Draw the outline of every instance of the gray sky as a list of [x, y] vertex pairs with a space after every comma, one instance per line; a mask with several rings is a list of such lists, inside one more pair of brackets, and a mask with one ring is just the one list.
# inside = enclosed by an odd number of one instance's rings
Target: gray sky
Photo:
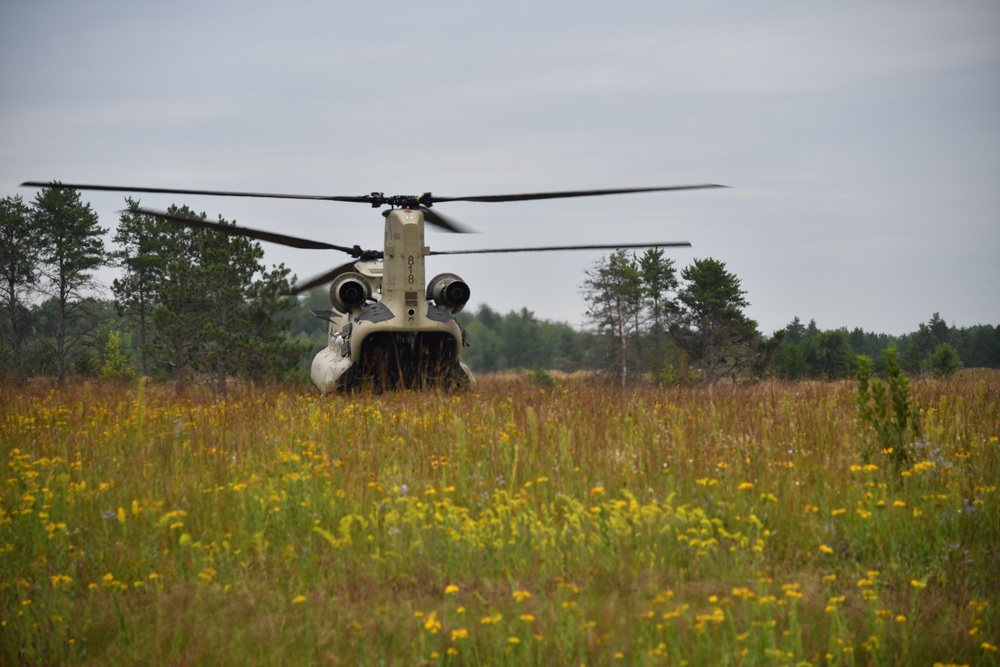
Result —
[[[732, 189], [500, 204], [451, 203], [439, 209], [481, 232], [472, 236], [427, 232], [431, 249], [686, 240], [694, 247], [670, 252], [680, 268], [703, 256], [719, 259], [740, 278], [762, 332], [769, 333], [798, 316], [825, 329], [845, 326], [896, 334], [911, 331], [937, 311], [950, 325], [1000, 324], [1000, 5], [994, 0], [850, 2], [504, 2], [139, 2], [37, 0], [0, 5], [0, 196], [35, 193], [17, 185], [28, 180], [321, 194], [422, 193], [453, 196], [718, 182]], [[428, 273], [457, 272], [472, 286], [472, 307], [484, 302], [501, 311], [527, 307], [540, 317], [582, 323], [586, 306], [580, 292], [585, 270], [605, 252], [428, 258]], [[345, 245], [380, 246], [383, 218], [363, 204], [144, 196], [141, 203], [158, 209], [177, 202], [248, 225]], [[264, 244], [268, 263], [284, 262], [304, 279], [345, 261], [344, 255]], [[106, 227], [115, 228], [123, 196], [83, 192]]]

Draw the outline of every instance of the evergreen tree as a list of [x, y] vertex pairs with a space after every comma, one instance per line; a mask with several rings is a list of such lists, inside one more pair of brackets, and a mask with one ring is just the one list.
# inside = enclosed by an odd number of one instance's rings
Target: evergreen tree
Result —
[[923, 371], [926, 361], [933, 353], [938, 341], [929, 326], [925, 323], [919, 323], [917, 331], [905, 337], [906, 344], [903, 350], [899, 366], [904, 370], [911, 373], [919, 373]]
[[820, 331], [814, 318], [810, 320], [803, 336], [803, 340], [811, 339], [817, 336]]
[[587, 271], [582, 291], [590, 304], [587, 315], [596, 332], [604, 339], [606, 347], [606, 359], [624, 387], [629, 380], [628, 370], [638, 356], [635, 348], [637, 344], [643, 295], [640, 271], [635, 258], [626, 251], [619, 249], [606, 258], [603, 258]]
[[685, 308], [680, 321], [671, 331], [677, 343], [701, 368], [709, 382], [725, 374], [735, 375], [738, 371], [753, 365], [756, 344], [759, 338], [756, 321], [747, 318], [742, 309], [748, 305], [738, 278], [727, 270], [723, 262], [709, 258], [696, 261], [681, 272], [686, 283], [677, 296]]
[[935, 377], [942, 378], [950, 376], [962, 367], [962, 363], [956, 350], [949, 343], [940, 343], [932, 354], [928, 360], [928, 369]]
[[546, 366], [544, 342], [540, 334], [540, 324], [532, 311], [522, 308], [519, 312], [512, 311], [503, 317], [500, 336], [502, 343], [503, 358], [509, 367], [528, 368], [539, 366]]
[[242, 313], [243, 339], [238, 342], [242, 353], [238, 357], [237, 373], [242, 377], [253, 379], [276, 378], [283, 377], [294, 368], [298, 360], [310, 345], [304, 345], [291, 339], [288, 334], [292, 315], [297, 305], [297, 298], [288, 295], [296, 278], [284, 264], [273, 266], [269, 271], [261, 260], [253, 277], [245, 292], [243, 309], [237, 309]]
[[107, 332], [107, 339], [104, 349], [104, 356], [99, 373], [99, 379], [105, 380], [132, 379], [135, 375], [134, 365], [127, 352], [128, 344], [128, 334], [122, 335], [112, 329]]
[[[109, 230], [99, 227], [97, 213], [81, 201], [78, 191], [59, 187], [46, 187], [39, 192], [33, 203], [34, 226], [37, 230], [42, 244], [41, 259], [58, 307], [58, 317], [53, 351], [56, 357], [58, 382], [63, 385], [67, 372], [67, 359], [82, 339], [82, 335], [71, 335], [72, 324], [93, 323], [94, 313], [88, 310], [85, 292], [94, 286], [92, 279], [93, 271], [106, 263], [105, 250], [102, 236]], [[83, 326], [84, 334], [91, 331], [91, 326]]]
[[650, 336], [652, 345], [651, 364], [657, 378], [665, 370], [668, 351], [664, 334], [677, 315], [679, 309], [676, 304], [669, 296], [677, 290], [679, 283], [673, 259], [665, 257], [663, 248], [649, 248], [639, 257], [639, 268], [644, 301], [649, 313], [651, 324]]
[[806, 346], [802, 343], [806, 333], [806, 328], [797, 315], [784, 329], [776, 333], [773, 340], [781, 334], [781, 339], [773, 353], [770, 359], [770, 369], [776, 377], [789, 380], [802, 378], [808, 376], [808, 365], [806, 359]]
[[852, 372], [852, 351], [848, 341], [848, 335], [845, 329], [821, 331], [813, 338], [808, 341], [805, 357], [812, 376], [829, 380], [845, 378], [850, 376]]
[[955, 346], [964, 366], [968, 368], [977, 367], [987, 367], [996, 368], [1000, 367], [1000, 326], [986, 325], [979, 324], [968, 328], [964, 328], [955, 332]]
[[108, 256], [122, 269], [122, 276], [112, 282], [112, 289], [119, 314], [128, 318], [134, 322], [138, 335], [140, 368], [143, 375], [148, 375], [150, 359], [148, 330], [167, 263], [172, 254], [173, 239], [176, 235], [175, 227], [154, 217], [141, 215], [133, 210], [139, 207], [139, 202], [127, 197], [128, 210], [122, 212], [114, 241], [117, 246]]
[[863, 354], [870, 356], [867, 351], [866, 346], [866, 337], [864, 331], [860, 327], [856, 327], [848, 334], [848, 342], [854, 354]]
[[787, 380], [796, 380], [809, 376], [809, 365], [806, 359], [806, 351], [804, 343], [788, 343], [786, 334], [786, 340], [777, 350], [772, 360], [772, 369], [776, 377]]
[[[280, 375], [293, 368], [302, 349], [286, 335], [295, 298], [286, 296], [290, 290], [290, 271], [282, 265], [267, 272], [262, 262], [263, 252], [259, 244], [245, 237], [198, 229], [179, 228], [171, 237], [171, 256], [165, 267], [157, 291], [159, 298], [152, 315], [154, 325], [153, 348], [157, 355], [172, 366], [177, 389], [182, 389], [188, 371], [204, 373], [217, 391], [225, 392], [229, 376], [257, 378]], [[197, 217], [187, 208], [171, 207], [170, 212], [190, 217]]]
[[785, 340], [788, 344], [794, 345], [800, 343], [804, 338], [806, 334], [806, 328], [802, 323], [798, 316], [795, 316], [792, 322], [787, 325], [785, 329], [786, 333]]
[[949, 328], [945, 322], [940, 316], [939, 312], [934, 312], [928, 323], [928, 327], [935, 341], [936, 345], [944, 343], [948, 343], [949, 333]]
[[3, 338], [10, 347], [10, 368], [17, 382], [22, 385], [25, 380], [24, 355], [23, 347], [30, 320], [29, 311], [24, 302], [28, 291], [37, 283], [40, 258], [39, 234], [34, 227], [34, 219], [29, 209], [19, 196], [0, 199], [0, 299], [3, 312]]

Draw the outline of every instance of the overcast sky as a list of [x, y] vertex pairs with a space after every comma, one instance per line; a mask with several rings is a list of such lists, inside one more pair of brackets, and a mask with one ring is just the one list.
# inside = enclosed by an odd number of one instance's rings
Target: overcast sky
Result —
[[[729, 189], [536, 202], [443, 204], [440, 210], [481, 232], [470, 236], [428, 231], [426, 243], [436, 250], [534, 245], [690, 241], [694, 247], [669, 251], [679, 268], [706, 256], [723, 261], [740, 279], [761, 330], [769, 334], [798, 316], [825, 329], [845, 326], [896, 334], [912, 331], [935, 312], [955, 325], [1000, 324], [1000, 7], [996, 0], [849, 2], [542, 2], [193, 2], [36, 1], [0, 4], [0, 196], [36, 194], [17, 185], [25, 180], [342, 195], [432, 193], [449, 196], [701, 183], [724, 183]], [[428, 275], [456, 271], [471, 285], [473, 307], [483, 302], [503, 311], [527, 307], [540, 317], [582, 324], [586, 305], [579, 291], [585, 272], [604, 252], [428, 258]], [[144, 195], [141, 204], [158, 209], [178, 203], [246, 225], [341, 244], [381, 247], [382, 217], [359, 204]], [[307, 278], [345, 261], [335, 252], [299, 250], [264, 243], [267, 258]], [[105, 226], [114, 229], [124, 196], [83, 192]]]

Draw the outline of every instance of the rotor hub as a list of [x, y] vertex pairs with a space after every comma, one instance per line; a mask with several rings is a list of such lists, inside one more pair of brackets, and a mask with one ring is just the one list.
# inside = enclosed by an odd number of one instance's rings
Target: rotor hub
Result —
[[428, 192], [418, 196], [412, 195], [397, 195], [387, 196], [380, 192], [371, 192], [365, 199], [375, 208], [387, 205], [397, 208], [414, 208], [425, 207], [430, 208], [433, 204], [433, 199], [432, 194]]

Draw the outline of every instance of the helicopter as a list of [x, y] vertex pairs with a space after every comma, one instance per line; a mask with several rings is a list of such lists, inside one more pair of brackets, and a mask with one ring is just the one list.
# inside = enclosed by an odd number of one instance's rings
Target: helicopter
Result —
[[690, 242], [676, 242], [549, 246], [433, 251], [423, 243], [426, 222], [453, 234], [473, 231], [432, 207], [445, 202], [506, 202], [727, 187], [715, 184], [545, 192], [482, 196], [442, 197], [426, 192], [420, 195], [388, 195], [378, 192], [357, 196], [280, 194], [276, 193], [115, 186], [28, 181], [21, 186], [135, 193], [314, 200], [362, 203], [384, 209], [384, 237], [382, 250], [339, 245], [139, 207], [128, 211], [198, 228], [304, 249], [336, 250], [349, 255], [352, 260], [294, 286], [288, 295], [297, 295], [329, 283], [331, 309], [310, 311], [328, 323], [328, 345], [316, 354], [311, 363], [311, 380], [322, 394], [368, 387], [377, 391], [404, 388], [476, 388], [475, 376], [462, 359], [462, 348], [470, 345], [470, 336], [454, 316], [470, 301], [469, 285], [455, 273], [442, 273], [426, 280], [425, 257], [439, 255], [479, 254], [639, 248], [690, 247]]

